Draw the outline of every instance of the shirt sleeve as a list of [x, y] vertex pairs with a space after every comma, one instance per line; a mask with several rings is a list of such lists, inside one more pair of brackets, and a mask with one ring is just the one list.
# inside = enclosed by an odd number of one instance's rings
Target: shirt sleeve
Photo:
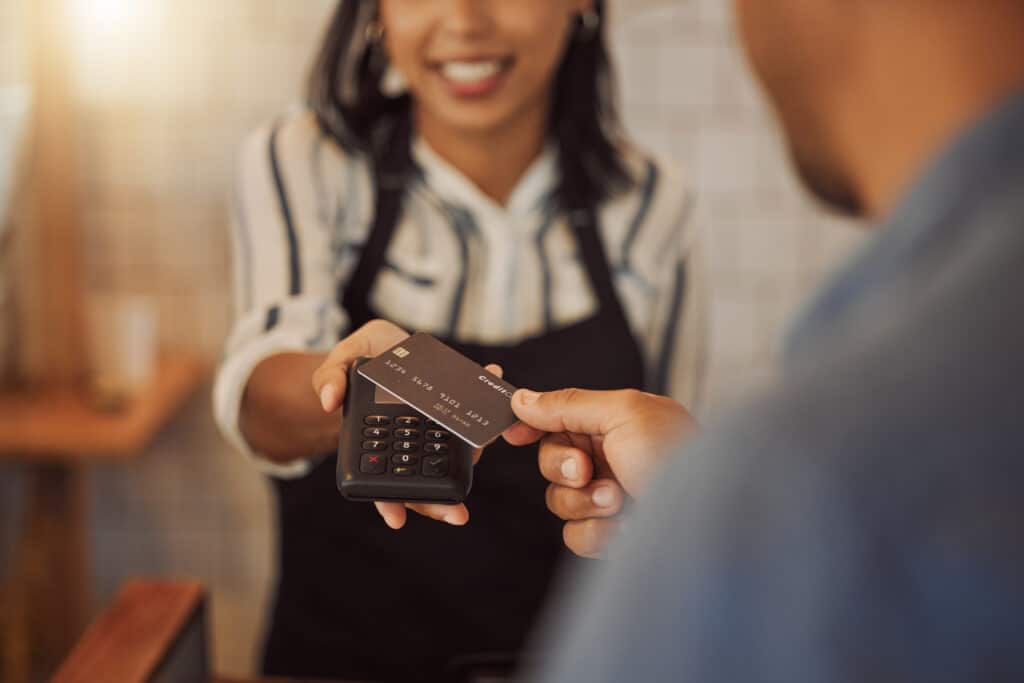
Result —
[[233, 251], [235, 319], [215, 381], [213, 401], [216, 421], [226, 439], [269, 475], [287, 478], [303, 476], [312, 466], [308, 460], [282, 465], [274, 464], [248, 444], [239, 427], [240, 404], [251, 373], [261, 361], [281, 353], [328, 352], [349, 323], [337, 300], [331, 235], [337, 227], [327, 220], [329, 213], [323, 210], [323, 184], [316, 176], [316, 145], [323, 143], [318, 130], [308, 114], [283, 119], [254, 133], [244, 144], [239, 159], [235, 191], [232, 242]]
[[[845, 524], [818, 470], [781, 467], [772, 458], [781, 454], [758, 438], [759, 429], [732, 429], [731, 437], [711, 439], [676, 453], [665, 465], [631, 519], [626, 532], [613, 544], [608, 561], [590, 565], [561, 610], [552, 610], [539, 645], [549, 663], [544, 674], [528, 680], [609, 683], [626, 680], [661, 681], [789, 681], [796, 683], [837, 679], [823, 675], [821, 658], [829, 648], [823, 641], [815, 652], [813, 632], [829, 602], [826, 592], [830, 580], [842, 582], [849, 549], [841, 546]], [[775, 467], [757, 467], [753, 458], [741, 456], [755, 452], [766, 462], [775, 462]], [[756, 484], [749, 478], [753, 464], [759, 473]]]
[[[912, 363], [905, 358], [924, 330], [914, 329], [887, 345], [868, 335], [833, 342], [841, 348], [810, 357], [797, 376], [775, 384], [665, 460], [623, 532], [611, 545], [608, 561], [589, 564], [588, 573], [563, 584], [571, 597], [553, 610], [536, 643], [547, 662], [541, 674], [524, 680], [606, 683], [625, 681], [785, 681], [789, 683], [883, 681], [1017, 681], [1024, 670], [1020, 630], [1024, 593], [1021, 586], [1020, 495], [1014, 476], [1021, 436], [1016, 404], [1005, 400], [1003, 355], [987, 370], [949, 381], [947, 367], [960, 367], [939, 344], [923, 346]], [[927, 330], [946, 329], [951, 312], [943, 306]], [[965, 411], [965, 395], [980, 404]], [[977, 301], [964, 297], [962, 306], [976, 306]], [[985, 326], [971, 331], [987, 339]]]

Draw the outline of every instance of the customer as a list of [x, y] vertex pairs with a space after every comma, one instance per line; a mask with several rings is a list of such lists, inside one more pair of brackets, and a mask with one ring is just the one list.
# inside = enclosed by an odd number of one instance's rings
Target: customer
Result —
[[[470, 500], [472, 522], [465, 507], [419, 506], [414, 509], [451, 525], [407, 516], [402, 504], [378, 505], [393, 533], [368, 505], [345, 503], [335, 488], [334, 461], [347, 366], [354, 355], [379, 353], [405, 335], [399, 328], [433, 333], [478, 361], [501, 363], [513, 382], [549, 388], [571, 385], [599, 388], [646, 387], [690, 400], [695, 397], [702, 337], [699, 272], [693, 259], [684, 180], [670, 165], [644, 156], [619, 138], [603, 32], [604, 3], [585, 0], [468, 1], [464, 0], [347, 0], [339, 4], [310, 82], [310, 111], [284, 117], [252, 138], [242, 155], [237, 248], [239, 315], [218, 377], [215, 410], [225, 434], [275, 476], [280, 516], [280, 575], [264, 660], [267, 674], [371, 680], [437, 680], [455, 658], [511, 659], [531, 627], [562, 553], [561, 527], [544, 509], [544, 481], [536, 470], [535, 452], [498, 449], [479, 467]], [[615, 501], [623, 496], [613, 481], [607, 483]]]
[[[882, 222], [874, 243], [828, 285], [794, 330], [781, 379], [665, 459], [666, 446], [693, 426], [685, 411], [670, 401], [633, 392], [517, 393], [513, 405], [523, 421], [550, 433], [541, 449], [541, 469], [554, 483], [552, 509], [581, 526], [570, 537], [579, 552], [595, 553], [605, 528], [600, 514], [574, 493], [588, 478], [561, 476], [566, 461], [584, 471], [583, 452], [607, 464], [629, 492], [644, 498], [635, 518], [611, 551], [612, 561], [587, 582], [566, 616], [557, 617], [538, 640], [551, 646], [550, 659], [539, 681], [569, 681], [1004, 682], [1024, 680], [1024, 430], [1019, 389], [1024, 378], [1024, 319], [1019, 312], [1024, 276], [1024, 5], [1017, 0], [842, 0], [738, 0], [739, 18], [752, 61], [774, 101], [802, 174], [819, 198]], [[520, 425], [507, 434], [517, 444], [540, 434]]]

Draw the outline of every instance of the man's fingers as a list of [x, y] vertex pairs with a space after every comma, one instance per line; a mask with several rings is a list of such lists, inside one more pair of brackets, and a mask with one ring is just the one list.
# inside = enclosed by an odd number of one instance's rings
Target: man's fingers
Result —
[[553, 484], [548, 487], [546, 494], [546, 503], [550, 511], [561, 519], [568, 521], [611, 517], [616, 515], [621, 511], [625, 496], [620, 486], [612, 480], [595, 480], [586, 486], [578, 489]]
[[518, 422], [505, 430], [502, 435], [505, 440], [510, 444], [514, 446], [522, 446], [534, 443], [544, 437], [548, 433], [542, 430], [536, 429], [522, 422]]
[[541, 442], [538, 458], [539, 467], [543, 477], [554, 484], [575, 488], [580, 488], [589, 483], [593, 475], [593, 462], [590, 456], [581, 449], [573, 445], [567, 435], [559, 433], [549, 435]]
[[582, 521], [571, 521], [566, 523], [563, 528], [563, 541], [570, 550], [581, 557], [596, 559], [602, 557], [607, 545], [619, 526], [619, 521], [612, 519], [589, 519]]
[[[545, 432], [570, 432], [589, 435], [606, 434], [622, 421], [633, 415], [641, 403], [651, 398], [636, 390], [598, 391], [570, 389], [541, 393], [521, 389], [513, 395], [512, 406], [515, 413], [526, 426]], [[512, 435], [515, 439], [529, 435], [519, 429]]]

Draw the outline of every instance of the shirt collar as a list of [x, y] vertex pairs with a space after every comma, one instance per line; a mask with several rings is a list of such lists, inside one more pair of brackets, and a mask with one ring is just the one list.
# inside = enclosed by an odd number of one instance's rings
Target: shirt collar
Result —
[[557, 176], [555, 151], [551, 145], [546, 145], [540, 156], [535, 160], [523, 175], [510, 195], [505, 206], [500, 205], [481, 191], [469, 178], [443, 158], [421, 137], [416, 137], [412, 146], [413, 159], [422, 171], [424, 184], [440, 199], [475, 213], [498, 215], [527, 214], [534, 213], [544, 206], [554, 188]]
[[952, 239], [957, 231], [971, 229], [971, 219], [986, 203], [1008, 177], [1024, 178], [1024, 93], [1017, 93], [985, 115], [943, 150], [905, 196], [875, 237], [843, 268], [826, 285], [797, 318], [784, 344], [784, 358], [787, 362], [798, 356], [816, 340], [833, 333], [859, 304], [885, 288], [887, 283], [907, 272], [920, 257], [931, 252], [932, 247]]

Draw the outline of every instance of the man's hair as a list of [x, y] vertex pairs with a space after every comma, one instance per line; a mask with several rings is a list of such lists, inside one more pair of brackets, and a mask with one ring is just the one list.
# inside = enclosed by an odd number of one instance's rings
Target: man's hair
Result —
[[[579, 35], [570, 42], [553, 82], [548, 134], [557, 147], [560, 178], [555, 195], [563, 208], [593, 207], [634, 183], [621, 157], [621, 133], [615, 103], [615, 91], [604, 34], [604, 0], [595, 0], [594, 10], [602, 20], [593, 35]], [[411, 99], [409, 95], [389, 96], [380, 87], [388, 64], [380, 47], [366, 40], [367, 26], [376, 18], [376, 3], [363, 0], [340, 0], [308, 81], [308, 102], [321, 128], [348, 152], [364, 153], [376, 168], [395, 137], [411, 125]]]

